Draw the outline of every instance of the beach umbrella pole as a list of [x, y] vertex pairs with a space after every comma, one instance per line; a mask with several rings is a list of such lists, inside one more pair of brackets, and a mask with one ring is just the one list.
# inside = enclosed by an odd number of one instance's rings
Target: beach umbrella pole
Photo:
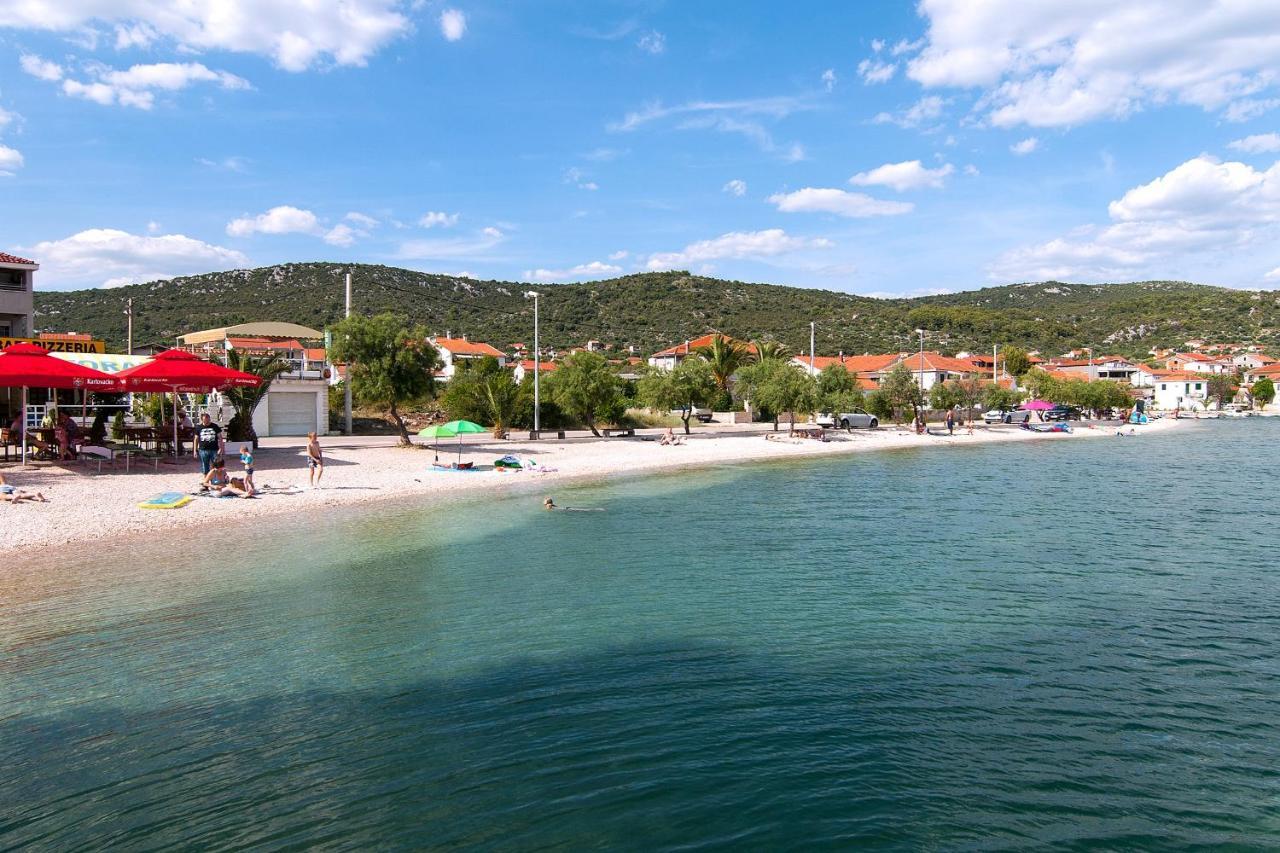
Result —
[[27, 421], [28, 390], [27, 386], [23, 386], [22, 393], [22, 403], [20, 413], [20, 424], [22, 432], [22, 460], [21, 467], [25, 469], [27, 458], [28, 428]]

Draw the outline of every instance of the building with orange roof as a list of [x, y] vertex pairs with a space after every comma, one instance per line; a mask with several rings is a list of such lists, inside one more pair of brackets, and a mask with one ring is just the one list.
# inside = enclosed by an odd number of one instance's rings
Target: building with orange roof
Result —
[[506, 365], [506, 354], [486, 343], [469, 341], [467, 338], [431, 337], [430, 341], [440, 354], [442, 365], [436, 372], [436, 379], [447, 382], [455, 374], [458, 364], [470, 361], [478, 361], [487, 357], [495, 358], [501, 367]]
[[1249, 370], [1264, 367], [1271, 364], [1277, 363], [1277, 360], [1260, 352], [1246, 352], [1236, 355], [1231, 359], [1232, 363], [1237, 370]]
[[1162, 370], [1155, 373], [1153, 384], [1153, 401], [1155, 408], [1165, 410], [1206, 408], [1207, 386], [1207, 376], [1202, 373], [1184, 370]]
[[[532, 359], [517, 360], [513, 366], [513, 378], [516, 383], [520, 383], [524, 380], [525, 376], [533, 373], [535, 366], [535, 361]], [[537, 364], [540, 373], [544, 376], [555, 370], [558, 366], [554, 361], [544, 360]]]
[[691, 355], [697, 355], [700, 349], [711, 346], [714, 339], [718, 337], [725, 338], [741, 347], [749, 354], [754, 355], [757, 351], [755, 346], [749, 342], [735, 339], [728, 335], [717, 332], [710, 332], [697, 338], [688, 340], [684, 342], [652, 354], [648, 359], [649, 365], [664, 370], [673, 370], [681, 362]]

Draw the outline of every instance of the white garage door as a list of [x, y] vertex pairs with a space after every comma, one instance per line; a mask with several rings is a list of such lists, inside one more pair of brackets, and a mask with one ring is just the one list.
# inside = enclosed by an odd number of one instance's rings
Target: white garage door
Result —
[[268, 433], [273, 436], [289, 436], [304, 435], [317, 429], [316, 420], [316, 395], [312, 393], [288, 392], [272, 392], [267, 395], [268, 415]]

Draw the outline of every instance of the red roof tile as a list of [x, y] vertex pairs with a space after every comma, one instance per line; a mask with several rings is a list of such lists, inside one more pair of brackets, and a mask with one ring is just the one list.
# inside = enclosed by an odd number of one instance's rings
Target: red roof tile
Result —
[[651, 357], [683, 356], [704, 347], [709, 347], [716, 337], [723, 337], [742, 346], [750, 353], [754, 354], [756, 350], [755, 346], [747, 342], [734, 339], [730, 336], [713, 332], [655, 353]]
[[35, 266], [37, 265], [35, 261], [30, 260], [3, 252], [0, 252], [0, 264], [11, 264]]
[[476, 342], [461, 339], [443, 338], [434, 338], [433, 342], [436, 347], [447, 350], [454, 355], [483, 356], [491, 356], [497, 358], [504, 358], [506, 354], [486, 343]]

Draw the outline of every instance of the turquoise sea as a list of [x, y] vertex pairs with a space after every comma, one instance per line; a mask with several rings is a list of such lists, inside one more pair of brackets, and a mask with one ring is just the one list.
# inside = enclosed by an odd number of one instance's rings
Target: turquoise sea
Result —
[[540, 496], [297, 517], [252, 530], [184, 532], [154, 544], [92, 548], [18, 576], [0, 594], [0, 849], [253, 849], [712, 850], [929, 849], [1280, 847], [1280, 514], [1270, 464], [1280, 420], [1208, 421], [1152, 436], [897, 452], [671, 474], [557, 491], [558, 503], [605, 511], [544, 513]]

